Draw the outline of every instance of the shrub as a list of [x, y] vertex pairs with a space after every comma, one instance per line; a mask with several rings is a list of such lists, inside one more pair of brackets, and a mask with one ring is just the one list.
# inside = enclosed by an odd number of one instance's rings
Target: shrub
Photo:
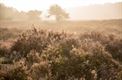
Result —
[[[35, 80], [43, 79], [46, 80], [72, 80], [76, 79], [81, 80], [79, 79], [92, 80], [106, 80], [104, 79], [111, 80], [121, 80], [122, 75], [121, 62], [121, 38], [114, 36], [110, 34], [105, 34], [97, 32], [85, 33], [79, 36], [72, 34], [68, 34], [64, 32], [57, 32], [42, 30], [38, 30], [34, 28], [33, 30], [30, 30], [22, 34], [14, 44], [11, 48], [10, 52], [7, 52], [10, 54], [9, 58], [12, 59], [13, 63], [12, 65], [14, 65], [17, 63], [22, 62], [22, 67], [15, 68], [9, 72], [11, 73], [10, 78], [11, 79], [16, 79], [16, 78], [24, 80], [28, 79]], [[5, 55], [0, 55], [3, 56]]]

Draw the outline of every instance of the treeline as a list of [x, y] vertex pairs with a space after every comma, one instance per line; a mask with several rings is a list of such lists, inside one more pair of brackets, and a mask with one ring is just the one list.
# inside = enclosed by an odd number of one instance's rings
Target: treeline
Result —
[[6, 7], [5, 5], [1, 4], [0, 5], [0, 20], [5, 20], [18, 21], [39, 21], [41, 19], [40, 16], [42, 12], [37, 10], [31, 10], [27, 12], [23, 12], [23, 11], [20, 12], [15, 9], [11, 7]]
[[[41, 19], [41, 17], [40, 17], [42, 13], [42, 11], [35, 10], [31, 10], [27, 12], [22, 11], [20, 12], [15, 9], [11, 7], [6, 7], [5, 5], [1, 4], [0, 5], [0, 12], [1, 10], [0, 15], [0, 20], [4, 20], [19, 21], [40, 21]], [[69, 18], [69, 14], [65, 12], [65, 10], [61, 8], [61, 7], [55, 4], [55, 5], [50, 6], [49, 10], [48, 11], [48, 15], [45, 17], [50, 18], [52, 16], [54, 16], [56, 21], [59, 21], [64, 20]]]

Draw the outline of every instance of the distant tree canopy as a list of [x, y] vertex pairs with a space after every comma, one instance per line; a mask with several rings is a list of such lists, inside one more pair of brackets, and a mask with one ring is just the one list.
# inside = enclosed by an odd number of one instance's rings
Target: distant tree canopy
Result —
[[[42, 12], [37, 10], [31, 10], [27, 12], [22, 11], [20, 12], [18, 11], [14, 8], [10, 7], [6, 7], [5, 5], [0, 3], [0, 20], [4, 20], [17, 21], [40, 21], [41, 19], [40, 14], [41, 16]], [[59, 6], [57, 5], [52, 5], [49, 10], [48, 13], [49, 13], [49, 17], [52, 16], [54, 16], [57, 22], [58, 21], [64, 20], [69, 18], [69, 14], [67, 13], [66, 12], [66, 11]]]
[[0, 4], [0, 20], [12, 20], [12, 19], [15, 15], [13, 14], [17, 13], [18, 15], [18, 13], [14, 8], [6, 7], [2, 4]]
[[1, 4], [0, 5], [0, 20], [5, 20], [18, 21], [39, 21], [40, 20], [40, 16], [42, 12], [41, 11], [33, 10], [26, 12], [20, 11], [22, 12], [20, 12], [15, 9], [10, 7], [6, 7], [5, 5]]
[[64, 11], [66, 10], [63, 10], [60, 6], [56, 5], [52, 5], [49, 10], [50, 17], [51, 16], [55, 16], [56, 20], [59, 21], [69, 18], [69, 14]]

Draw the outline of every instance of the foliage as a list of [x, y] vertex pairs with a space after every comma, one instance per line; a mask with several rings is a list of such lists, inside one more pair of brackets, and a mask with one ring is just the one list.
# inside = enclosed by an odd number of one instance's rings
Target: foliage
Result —
[[[122, 63], [120, 55], [121, 56], [122, 56], [121, 51], [121, 43], [122, 39], [120, 37], [114, 36], [111, 34], [107, 34], [96, 32], [86, 33], [78, 35], [65, 33], [66, 32], [58, 32], [43, 30], [37, 30], [35, 27], [34, 29], [27, 31], [21, 35], [13, 45], [8, 53], [9, 53], [9, 57], [8, 58], [14, 63], [10, 65], [19, 65], [14, 69], [9, 67], [8, 70], [11, 71], [9, 75], [11, 75], [11, 78], [16, 80], [20, 79], [21, 80], [67, 80], [73, 80], [78, 79], [78, 80], [82, 79], [87, 80], [121, 80], [122, 74]], [[3, 71], [7, 72], [9, 71], [7, 71], [3, 69]], [[5, 76], [0, 75], [0, 76], [5, 77]], [[0, 56], [5, 56], [3, 55], [2, 55]], [[16, 63], [21, 63], [19, 64]]]
[[56, 20], [58, 21], [69, 18], [68, 12], [67, 14], [60, 6], [56, 5], [52, 5], [49, 10], [49, 13], [52, 17], [52, 15], [55, 16]]
[[14, 8], [5, 6], [5, 5], [0, 3], [0, 9], [1, 11], [0, 16], [0, 20], [4, 20], [13, 21], [39, 21], [40, 19], [41, 11], [33, 10], [26, 12], [22, 12], [24, 11], [20, 12]]

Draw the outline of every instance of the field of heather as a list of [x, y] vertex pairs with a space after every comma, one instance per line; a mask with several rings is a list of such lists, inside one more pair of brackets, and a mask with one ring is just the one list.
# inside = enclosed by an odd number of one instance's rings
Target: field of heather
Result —
[[14, 22], [0, 21], [0, 80], [121, 80], [122, 78], [122, 20], [108, 20], [106, 21], [75, 21], [69, 22], [71, 21], [63, 22], [49, 22], [45, 21], [36, 23], [30, 22], [32, 23], [22, 22]]

